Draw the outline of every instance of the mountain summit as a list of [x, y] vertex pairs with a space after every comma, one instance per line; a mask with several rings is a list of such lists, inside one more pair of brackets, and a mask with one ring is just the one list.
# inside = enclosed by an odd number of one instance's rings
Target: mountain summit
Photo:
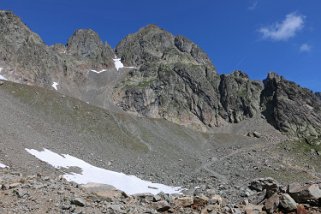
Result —
[[62, 93], [75, 97], [94, 105], [119, 111], [123, 111], [146, 117], [161, 118], [182, 125], [205, 131], [210, 131], [215, 127], [227, 126], [232, 123], [237, 123], [250, 118], [263, 117], [277, 129], [292, 136], [305, 137], [320, 137], [321, 125], [321, 105], [320, 96], [287, 80], [271, 72], [264, 81], [252, 81], [243, 71], [236, 71], [230, 74], [219, 75], [206, 53], [193, 42], [182, 36], [176, 36], [155, 25], [149, 25], [126, 37], [120, 42], [114, 50], [106, 42], [102, 42], [97, 33], [89, 29], [79, 29], [69, 39], [66, 45], [59, 44], [49, 47], [16, 16], [12, 13], [7, 11], [0, 11], [0, 31], [1, 53], [0, 57], [1, 75], [11, 81], [55, 89]]

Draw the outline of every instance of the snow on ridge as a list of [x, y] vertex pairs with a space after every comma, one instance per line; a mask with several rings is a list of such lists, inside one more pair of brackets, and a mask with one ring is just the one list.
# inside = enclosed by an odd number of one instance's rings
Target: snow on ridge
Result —
[[0, 75], [0, 80], [8, 80], [2, 75]]
[[0, 164], [0, 168], [7, 168], [7, 166], [1, 163]]
[[117, 71], [121, 68], [125, 68], [124, 67], [123, 63], [122, 63], [120, 58], [115, 58], [113, 59], [115, 66], [115, 67]]
[[57, 92], [58, 88], [56, 87], [60, 84], [58, 82], [54, 82], [53, 81], [52, 86]]
[[92, 69], [90, 71], [98, 74], [104, 72], [108, 70], [105, 69], [99, 71]]
[[161, 192], [172, 194], [176, 193], [180, 194], [182, 190], [180, 187], [172, 187], [157, 183], [153, 183], [149, 181], [145, 181], [137, 177], [132, 175], [128, 175], [105, 169], [93, 166], [86, 162], [82, 160], [67, 154], [60, 155], [49, 150], [45, 148], [43, 151], [39, 151], [32, 149], [26, 149], [25, 150], [32, 155], [56, 168], [61, 168], [78, 167], [82, 169], [82, 171], [80, 174], [74, 173], [67, 173], [62, 176], [67, 180], [75, 182], [79, 184], [97, 183], [106, 184], [113, 186], [118, 189], [130, 195], [142, 193], [146, 193], [157, 194]]

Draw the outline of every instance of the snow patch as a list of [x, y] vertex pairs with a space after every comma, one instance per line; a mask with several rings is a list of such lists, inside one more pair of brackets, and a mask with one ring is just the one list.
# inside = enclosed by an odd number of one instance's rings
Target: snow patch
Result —
[[58, 90], [57, 86], [60, 84], [56, 82], [53, 82], [52, 87], [56, 90]]
[[130, 195], [142, 193], [146, 193], [157, 194], [161, 192], [167, 193], [169, 194], [180, 193], [182, 189], [179, 187], [173, 187], [147, 181], [142, 180], [135, 176], [129, 175], [108, 170], [101, 168], [96, 167], [82, 160], [67, 154], [60, 155], [49, 150], [45, 148], [43, 151], [39, 151], [32, 149], [26, 149], [27, 152], [33, 155], [39, 159], [47, 163], [56, 168], [61, 168], [78, 167], [83, 171], [79, 174], [75, 173], [67, 173], [62, 176], [67, 180], [75, 182], [79, 184], [98, 183], [104, 184], [111, 185], [120, 190]]
[[92, 69], [90, 71], [98, 74], [103, 72], [108, 71], [104, 69], [99, 71]]
[[0, 80], [8, 80], [2, 75], [0, 75]]
[[113, 59], [115, 66], [115, 67], [117, 71], [121, 68], [125, 68], [124, 67], [123, 63], [122, 63], [120, 58], [116, 58], [114, 59]]
[[1, 163], [0, 164], [0, 168], [7, 168], [7, 166]]
[[[0, 81], [1, 80], [7, 80], [4, 76], [0, 74]], [[2, 72], [3, 68], [1, 66], [0, 69], [0, 73]]]

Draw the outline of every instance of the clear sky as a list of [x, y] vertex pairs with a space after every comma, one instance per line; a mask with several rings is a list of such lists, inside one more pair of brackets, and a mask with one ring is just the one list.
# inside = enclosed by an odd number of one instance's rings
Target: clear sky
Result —
[[34, 31], [39, 34], [46, 43], [50, 45], [54, 43], [65, 43], [75, 30], [81, 28], [90, 28], [96, 31], [104, 41], [115, 47], [120, 40], [128, 34], [135, 32], [140, 28], [148, 24], [156, 24], [176, 35], [184, 35], [199, 45], [211, 58], [219, 73], [229, 73], [237, 69], [247, 72], [252, 79], [264, 79], [268, 71], [274, 71], [299, 84], [315, 91], [321, 91], [321, 0], [315, 0], [189, 0], [124, 0], [120, 1], [100, 0], [1, 0], [0, 8], [10, 10], [22, 18], [25, 23]]

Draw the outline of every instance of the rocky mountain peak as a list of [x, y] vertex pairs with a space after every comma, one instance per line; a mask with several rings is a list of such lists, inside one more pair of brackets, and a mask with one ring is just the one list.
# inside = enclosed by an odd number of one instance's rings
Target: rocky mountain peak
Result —
[[3, 45], [7, 45], [7, 43], [11, 43], [11, 42], [15, 41], [15, 46], [11, 46], [16, 50], [23, 46], [26, 43], [33, 43], [38, 45], [42, 45], [44, 44], [40, 37], [36, 34], [31, 31], [21, 20], [18, 16], [14, 15], [11, 11], [6, 11], [0, 10], [0, 24], [1, 40], [1, 44]]
[[69, 39], [66, 46], [67, 53], [72, 55], [78, 58], [83, 58], [93, 60], [98, 64], [102, 64], [106, 66], [110, 66], [114, 64], [112, 60], [114, 57], [114, 53], [112, 49], [107, 43], [103, 44], [98, 34], [94, 31], [90, 29], [80, 29], [75, 32]]
[[59, 63], [57, 58], [47, 47], [39, 36], [33, 32], [15, 15], [9, 11], [0, 11], [0, 44], [1, 42], [0, 51], [0, 63], [3, 68], [3, 72], [7, 79], [25, 83], [33, 84], [36, 82], [42, 86], [49, 82], [49, 69], [51, 72], [59, 70], [58, 65]]
[[178, 36], [176, 37], [167, 31], [155, 25], [148, 25], [137, 32], [128, 36], [119, 43], [116, 48], [116, 52], [118, 56], [122, 58], [123, 62], [127, 65], [132, 65], [139, 66], [143, 64], [146, 64], [155, 62], [159, 62], [167, 64], [182, 63], [206, 66], [208, 70], [215, 71], [214, 67], [211, 62], [207, 55], [195, 44], [186, 38], [182, 36]]
[[121, 57], [124, 64], [130, 66], [134, 65], [138, 68], [129, 74], [122, 83], [118, 85], [117, 89], [114, 93], [114, 99], [117, 105], [123, 109], [143, 115], [156, 118], [165, 118], [169, 120], [180, 124], [201, 127], [206, 126], [216, 126], [222, 122], [217, 115], [220, 107], [218, 89], [220, 78], [217, 74], [214, 67], [207, 56], [198, 46], [187, 39], [181, 36], [176, 37], [170, 33], [154, 25], [150, 25], [128, 36], [117, 45], [116, 50], [117, 56]]
[[236, 71], [227, 75], [225, 74], [221, 75], [221, 80], [219, 88], [220, 92], [220, 100], [224, 108], [225, 112], [221, 112], [221, 115], [230, 122], [236, 123], [241, 121], [246, 118], [250, 118], [261, 112], [260, 111], [260, 95], [263, 88], [259, 82], [250, 80], [247, 74], [241, 71]]
[[[59, 91], [100, 106], [107, 96], [111, 98], [112, 106], [119, 106], [122, 110], [145, 116], [155, 118], [163, 118], [176, 123], [205, 130], [213, 126], [221, 126], [230, 123], [234, 123], [263, 114], [269, 123], [279, 130], [299, 137], [312, 136], [318, 136], [321, 130], [321, 94], [305, 89], [275, 73], [271, 72], [263, 82], [250, 80], [247, 74], [241, 71], [236, 71], [230, 74], [218, 75], [208, 56], [193, 42], [182, 36], [175, 36], [169, 32], [155, 25], [148, 25], [137, 32], [129, 35], [119, 43], [114, 51], [108, 44], [104, 44], [97, 33], [90, 29], [79, 29], [71, 36], [66, 45], [58, 44], [48, 47], [37, 34], [33, 33], [19, 18], [9, 11], [0, 11], [0, 59], [1, 75], [8, 80], [29, 84], [33, 84], [52, 88], [52, 84], [59, 85]], [[117, 71], [113, 60], [116, 54], [127, 67], [123, 73]]]
[[203, 64], [209, 67], [214, 69], [210, 59], [209, 58], [206, 53], [201, 50], [198, 46], [184, 36], [176, 36], [174, 40], [175, 45], [179, 50], [192, 56], [198, 63]]
[[311, 90], [301, 87], [293, 82], [287, 80], [274, 73], [270, 73], [264, 81], [264, 89], [261, 96], [261, 103], [264, 109], [263, 114], [266, 116], [267, 120], [277, 128], [283, 132], [300, 137], [311, 136], [317, 137], [320, 136], [321, 130], [321, 102]]
[[318, 98], [320, 98], [321, 101], [321, 92], [317, 92], [315, 93]]
[[283, 80], [283, 77], [278, 74], [274, 72], [269, 72], [267, 76], [266, 80], [272, 80], [276, 82], [279, 82]]
[[149, 25], [141, 29], [137, 32], [129, 35], [118, 44], [116, 48], [116, 52], [117, 56], [121, 57], [123, 61], [126, 65], [132, 65], [136, 66], [152, 62], [161, 59], [164, 53], [169, 49], [174, 46], [174, 39], [173, 35], [158, 27], [154, 25]]

